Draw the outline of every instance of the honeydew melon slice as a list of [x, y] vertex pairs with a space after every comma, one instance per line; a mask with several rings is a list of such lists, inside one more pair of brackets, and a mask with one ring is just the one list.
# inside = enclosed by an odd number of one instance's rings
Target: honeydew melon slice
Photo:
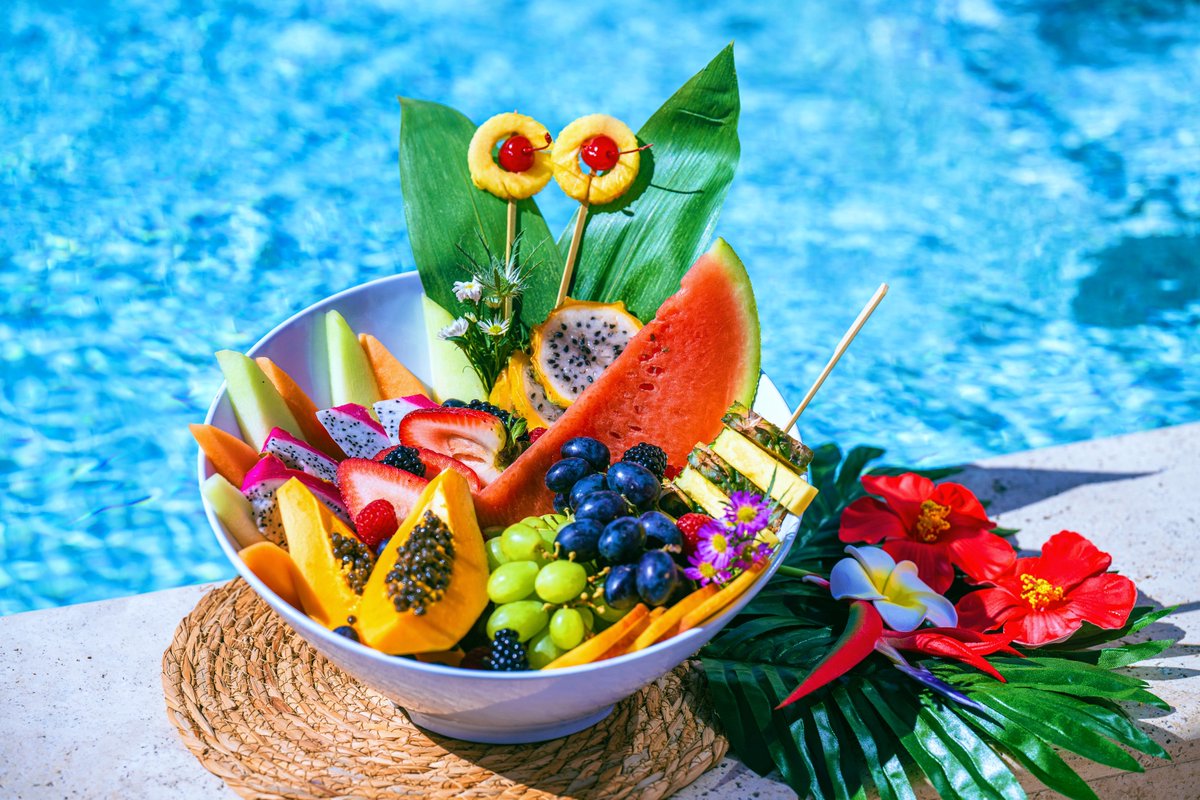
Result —
[[260, 452], [273, 428], [281, 428], [300, 439], [304, 439], [304, 434], [297, 420], [274, 385], [256, 362], [243, 354], [228, 349], [216, 352], [217, 360], [226, 380], [226, 389], [241, 432], [246, 442]]
[[240, 548], [245, 548], [255, 544], [268, 541], [262, 535], [254, 519], [253, 510], [250, 503], [240, 490], [219, 474], [214, 474], [205, 480], [201, 487], [202, 494], [212, 508], [218, 519]]
[[799, 475], [772, 455], [742, 435], [727, 428], [722, 430], [711, 448], [734, 469], [794, 514], [802, 514], [817, 494], [816, 489]]
[[325, 340], [330, 372], [331, 407], [353, 403], [369, 409], [382, 398], [369, 360], [357, 336], [339, 312], [332, 310], [325, 315]]
[[452, 398], [465, 401], [482, 400], [487, 396], [484, 386], [463, 351], [455, 344], [440, 338], [437, 333], [454, 321], [450, 313], [423, 294], [422, 301], [427, 337], [432, 378], [432, 388], [439, 402]]

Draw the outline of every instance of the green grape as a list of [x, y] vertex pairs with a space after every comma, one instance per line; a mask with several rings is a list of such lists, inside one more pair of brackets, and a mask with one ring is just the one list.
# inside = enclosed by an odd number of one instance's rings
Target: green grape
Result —
[[486, 540], [485, 547], [487, 556], [489, 572], [494, 571], [501, 565], [510, 561], [508, 557], [504, 555], [499, 536]]
[[546, 543], [540, 534], [531, 527], [522, 523], [516, 523], [505, 530], [500, 538], [502, 550], [509, 561], [534, 561], [545, 557]]
[[542, 602], [534, 600], [522, 600], [497, 606], [488, 619], [486, 628], [488, 637], [493, 638], [498, 630], [509, 628], [517, 631], [521, 642], [529, 641], [547, 626], [549, 618]]
[[624, 610], [615, 609], [605, 604], [601, 603], [595, 606], [595, 612], [598, 617], [605, 622], [610, 624], [620, 620], [628, 611], [628, 609]]
[[490, 600], [498, 605], [525, 599], [534, 593], [539, 567], [534, 561], [513, 561], [499, 566], [490, 576], [487, 583], [487, 593]]
[[585, 634], [585, 625], [583, 617], [578, 610], [571, 608], [558, 608], [550, 619], [549, 628], [549, 634], [555, 645], [565, 651], [574, 648], [582, 642]]
[[564, 652], [554, 642], [549, 631], [543, 631], [534, 637], [529, 643], [527, 653], [530, 668], [535, 670], [541, 669], [559, 657]]
[[538, 596], [549, 603], [563, 603], [576, 598], [583, 592], [587, 584], [587, 576], [584, 567], [576, 562], [563, 560], [552, 562], [542, 567], [537, 574], [535, 585]]
[[590, 609], [581, 607], [575, 609], [582, 619], [585, 628], [589, 631], [593, 630], [595, 623], [595, 617], [593, 613]]

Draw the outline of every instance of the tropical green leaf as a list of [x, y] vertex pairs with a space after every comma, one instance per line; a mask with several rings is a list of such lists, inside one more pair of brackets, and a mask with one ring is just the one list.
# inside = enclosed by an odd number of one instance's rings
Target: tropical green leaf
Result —
[[[640, 143], [655, 145], [641, 154], [641, 167], [631, 190], [614, 202], [589, 208], [570, 294], [577, 299], [608, 302], [622, 300], [638, 319], [650, 320], [664, 300], [678, 289], [682, 276], [707, 247], [740, 155], [737, 128], [740, 106], [732, 43], [673, 95], [637, 132]], [[561, 251], [566, 252], [574, 227], [572, 222], [559, 240]], [[561, 265], [553, 274], [561, 276]]]
[[1094, 655], [1096, 659], [1086, 658], [1086, 663], [1092, 663], [1103, 669], [1115, 669], [1133, 664], [1156, 656], [1174, 644], [1171, 640], [1154, 640], [1133, 644], [1129, 644], [1097, 650], [1087, 651], [1085, 655], [1089, 656]]
[[[460, 307], [452, 291], [453, 282], [470, 277], [463, 267], [465, 260], [458, 248], [462, 246], [478, 258], [483, 258], [480, 236], [490, 251], [503, 257], [507, 233], [507, 202], [473, 186], [467, 164], [467, 149], [476, 126], [460, 112], [438, 103], [401, 97], [402, 114], [399, 155], [401, 184], [409, 239], [422, 284], [428, 296], [452, 314]], [[517, 229], [521, 236], [520, 259], [538, 261], [521, 304], [521, 318], [528, 327], [540, 323], [554, 306], [563, 260], [534, 200], [519, 200]]]
[[915, 800], [915, 794], [905, 772], [903, 764], [895, 752], [885, 748], [886, 734], [876, 716], [867, 704], [858, 700], [862, 697], [860, 692], [850, 693], [843, 685], [834, 687], [831, 694], [854, 734], [863, 755], [873, 784], [882, 800]]
[[971, 773], [977, 786], [987, 795], [1003, 800], [1024, 800], [1025, 794], [1016, 778], [991, 747], [966, 725], [940, 700], [924, 693], [921, 698], [920, 718], [941, 740], [944, 744]]
[[857, 446], [850, 451], [842, 462], [836, 481], [837, 491], [844, 497], [849, 496], [861, 487], [860, 480], [867, 464], [871, 461], [883, 456], [886, 451], [880, 448], [864, 446]]
[[1103, 629], [1085, 622], [1083, 627], [1067, 641], [1041, 647], [1040, 651], [1073, 658], [1075, 653], [1086, 653], [1088, 648], [1101, 644], [1122, 639], [1147, 627], [1174, 612], [1176, 607], [1158, 609], [1148, 606], [1140, 606], [1134, 608], [1124, 626], [1116, 629]]

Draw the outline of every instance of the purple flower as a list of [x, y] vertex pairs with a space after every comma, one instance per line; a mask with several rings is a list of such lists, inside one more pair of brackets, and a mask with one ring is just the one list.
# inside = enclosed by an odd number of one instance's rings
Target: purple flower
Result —
[[727, 570], [738, 555], [737, 545], [738, 541], [731, 529], [717, 520], [704, 525], [698, 533], [699, 537], [695, 554], [702, 560], [710, 564], [717, 570]]
[[753, 536], [767, 527], [769, 520], [769, 510], [768, 505], [762, 496], [746, 492], [734, 492], [730, 497], [730, 501], [724, 517], [729, 526], [742, 536]]

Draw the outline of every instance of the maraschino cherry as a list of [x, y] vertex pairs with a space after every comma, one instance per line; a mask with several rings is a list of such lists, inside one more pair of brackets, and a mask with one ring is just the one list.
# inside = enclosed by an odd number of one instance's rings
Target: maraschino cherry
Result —
[[498, 154], [498, 163], [504, 170], [515, 173], [528, 171], [534, 165], [534, 152], [548, 148], [553, 140], [548, 132], [545, 137], [546, 144], [542, 147], [534, 148], [528, 138], [518, 134], [507, 139], [501, 147]]
[[623, 151], [619, 150], [616, 142], [610, 137], [604, 134], [599, 134], [584, 142], [580, 149], [580, 157], [584, 164], [597, 172], [605, 172], [611, 170], [617, 165], [620, 155], [649, 148], [652, 145], [646, 145], [631, 150]]

